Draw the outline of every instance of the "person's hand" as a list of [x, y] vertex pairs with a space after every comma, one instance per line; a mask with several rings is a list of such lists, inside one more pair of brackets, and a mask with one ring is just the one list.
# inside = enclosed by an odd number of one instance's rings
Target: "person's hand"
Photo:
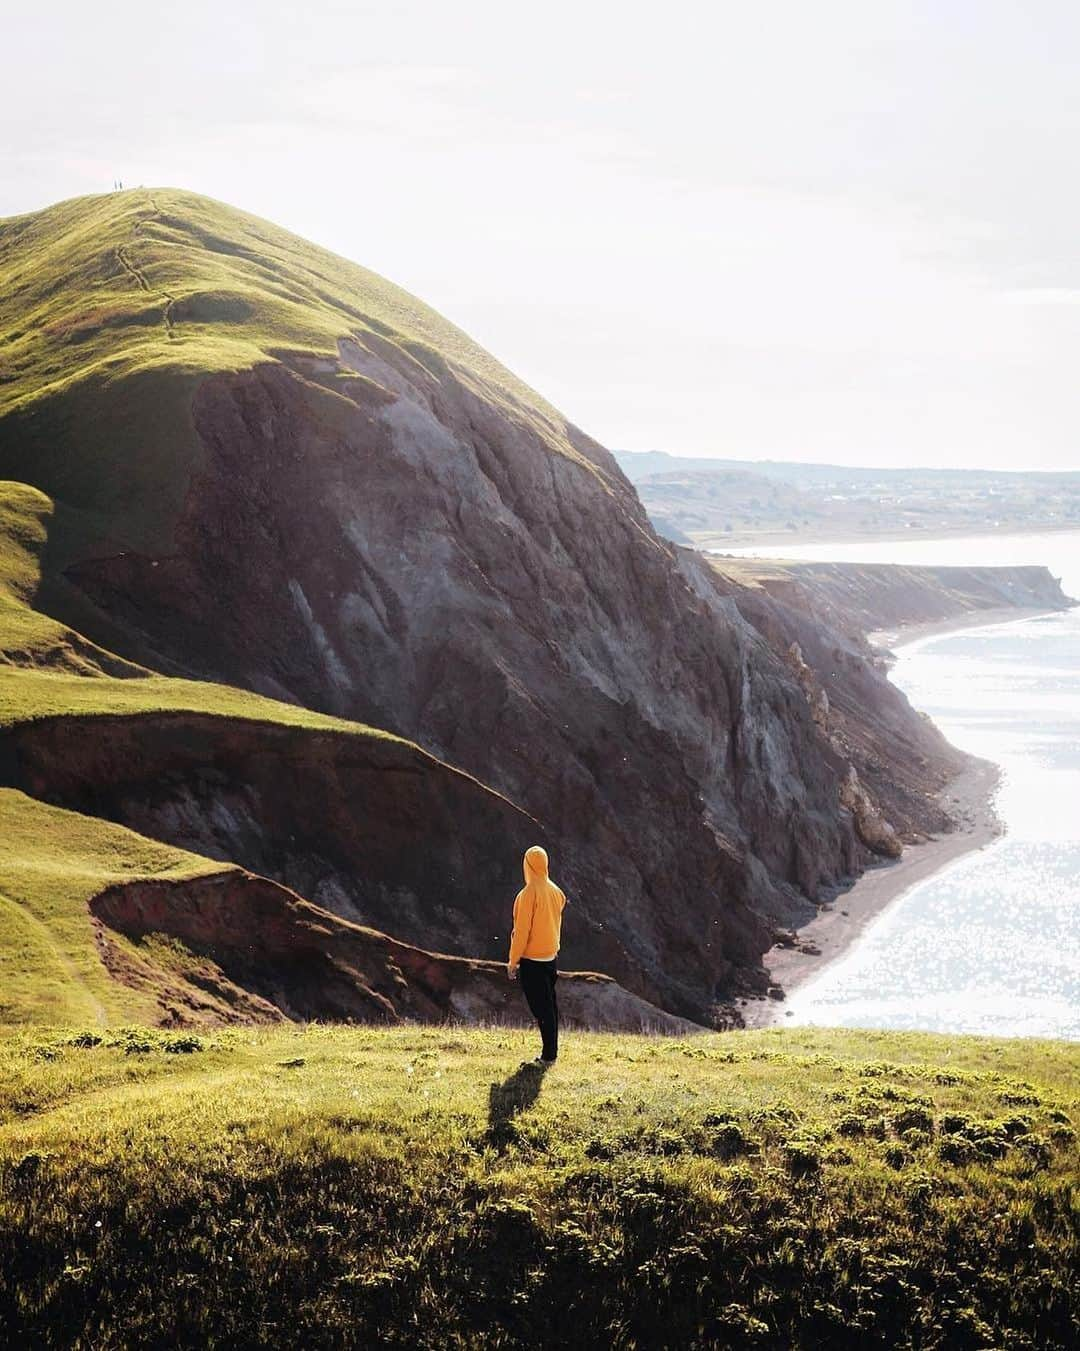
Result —
[[512, 981], [516, 980], [518, 976], [518, 970], [517, 966], [513, 966], [509, 964], [507, 966], [507, 971], [508, 979]]

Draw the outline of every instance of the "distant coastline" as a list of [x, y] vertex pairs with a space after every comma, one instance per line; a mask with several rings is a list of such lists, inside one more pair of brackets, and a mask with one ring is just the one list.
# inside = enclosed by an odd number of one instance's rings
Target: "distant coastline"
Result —
[[620, 452], [615, 459], [634, 485], [656, 529], [675, 542], [709, 550], [754, 548], [780, 551], [822, 545], [884, 544], [978, 536], [992, 538], [1080, 529], [1080, 471], [1005, 471], [915, 467], [847, 466], [818, 463], [686, 457], [659, 452]]
[[1064, 533], [1077, 533], [1080, 528], [1075, 521], [1050, 524], [1004, 525], [998, 528], [980, 527], [964, 524], [951, 529], [935, 528], [925, 530], [913, 528], [886, 532], [838, 532], [826, 528], [792, 532], [784, 530], [765, 532], [746, 531], [693, 533], [689, 537], [694, 547], [712, 554], [739, 553], [748, 550], [771, 550], [770, 557], [785, 558], [784, 547], [801, 549], [805, 547], [928, 543], [960, 539], [990, 540]]

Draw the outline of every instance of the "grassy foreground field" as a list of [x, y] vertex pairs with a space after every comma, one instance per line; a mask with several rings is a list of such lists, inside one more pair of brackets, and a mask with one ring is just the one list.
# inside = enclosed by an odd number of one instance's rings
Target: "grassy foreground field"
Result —
[[382, 1030], [311, 1028], [192, 1036], [189, 1032], [11, 1030], [0, 1043], [0, 1342], [14, 1346], [625, 1346], [1050, 1348], [1075, 1344], [1077, 1047], [1059, 1043], [797, 1029], [673, 1040], [588, 1034], [568, 1038], [563, 1061], [546, 1075], [518, 1066], [533, 1045], [526, 1033], [437, 1027]]

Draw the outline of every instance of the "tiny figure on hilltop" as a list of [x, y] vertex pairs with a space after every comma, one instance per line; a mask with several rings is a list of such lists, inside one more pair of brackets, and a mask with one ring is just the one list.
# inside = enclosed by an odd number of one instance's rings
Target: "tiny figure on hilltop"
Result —
[[559, 1018], [556, 992], [557, 956], [560, 946], [562, 914], [566, 904], [565, 894], [549, 877], [549, 857], [542, 847], [533, 845], [526, 851], [523, 861], [525, 886], [516, 896], [513, 912], [513, 927], [508, 964], [508, 975], [511, 980], [519, 977], [524, 994], [541, 1033], [543, 1050], [535, 1063], [549, 1066], [557, 1060]]

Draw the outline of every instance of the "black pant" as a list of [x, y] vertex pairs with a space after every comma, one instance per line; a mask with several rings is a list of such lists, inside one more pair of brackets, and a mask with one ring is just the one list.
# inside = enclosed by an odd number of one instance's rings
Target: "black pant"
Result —
[[537, 1022], [542, 1038], [542, 1055], [545, 1060], [555, 1060], [558, 1052], [558, 1034], [559, 1018], [556, 992], [557, 964], [556, 959], [544, 961], [522, 958], [519, 965], [519, 978], [530, 1009]]

